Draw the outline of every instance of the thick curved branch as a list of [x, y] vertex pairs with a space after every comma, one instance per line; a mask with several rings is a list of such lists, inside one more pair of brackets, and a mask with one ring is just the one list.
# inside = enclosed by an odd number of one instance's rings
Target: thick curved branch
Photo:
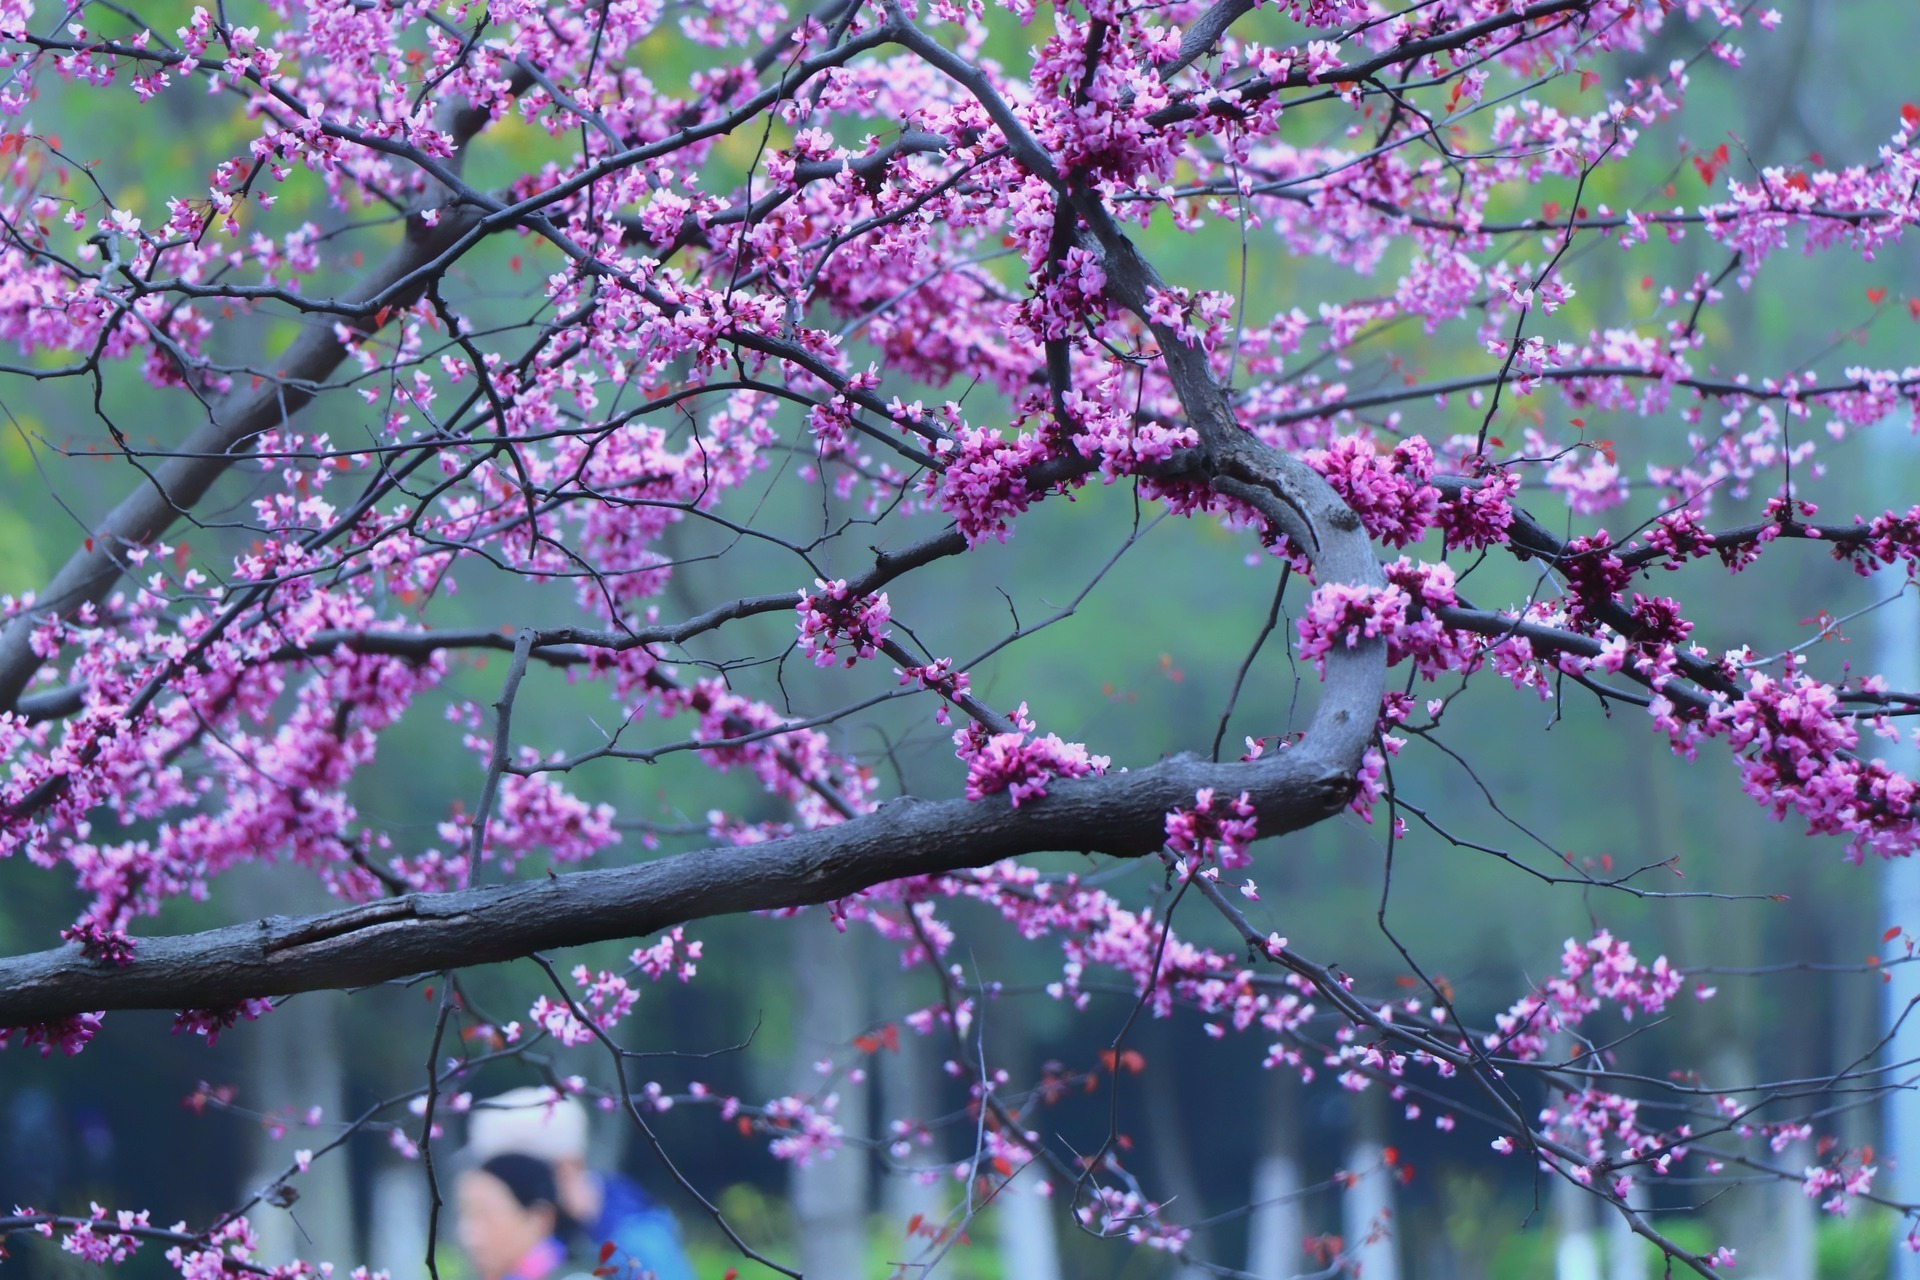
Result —
[[297, 919], [274, 917], [191, 935], [142, 939], [125, 967], [85, 958], [78, 945], [0, 961], [0, 1026], [30, 1025], [97, 1010], [225, 1008], [248, 998], [374, 984], [423, 972], [510, 960], [538, 950], [640, 936], [712, 916], [831, 901], [892, 879], [949, 872], [1035, 851], [1065, 850], [1141, 857], [1163, 844], [1165, 814], [1203, 788], [1250, 795], [1263, 836], [1300, 830], [1339, 812], [1353, 791], [1354, 762], [1329, 752], [1313, 736], [1284, 753], [1247, 763], [1213, 764], [1182, 757], [1136, 772], [1052, 783], [1047, 796], [1014, 809], [1001, 795], [978, 802], [899, 799], [855, 820], [760, 845], [704, 849], [633, 866], [441, 894], [415, 894]]
[[[513, 959], [543, 949], [637, 936], [716, 915], [826, 902], [902, 877], [945, 873], [1031, 852], [1068, 849], [1138, 857], [1163, 846], [1166, 814], [1204, 789], [1247, 794], [1263, 836], [1310, 827], [1339, 812], [1351, 797], [1361, 757], [1374, 736], [1385, 672], [1385, 646], [1377, 640], [1338, 650], [1328, 658], [1325, 693], [1301, 744], [1262, 760], [1222, 765], [1181, 757], [1141, 771], [1053, 783], [1048, 794], [1016, 809], [1001, 795], [978, 802], [901, 799], [850, 821], [757, 846], [712, 848], [629, 867], [439, 894], [414, 894], [296, 920], [276, 917], [194, 935], [144, 939], [125, 966], [89, 959], [77, 945], [0, 962], [0, 1027], [39, 1024], [91, 1011], [130, 1008], [225, 1008], [248, 998], [371, 984], [424, 972]], [[1203, 353], [1148, 319], [1148, 304], [1161, 282], [1090, 192], [1070, 192], [1107, 259], [1113, 295], [1152, 326], [1185, 411], [1201, 439], [1202, 471], [1216, 490], [1251, 508], [1313, 560], [1319, 580], [1380, 586], [1384, 576], [1360, 521], [1317, 473], [1240, 429]], [[909, 45], [929, 45], [895, 9], [886, 32]], [[1011, 115], [990, 89], [957, 70], [998, 118]], [[224, 457], [173, 459], [173, 464], [210, 468], [199, 493], [228, 461]], [[152, 493], [163, 507], [151, 517], [163, 529], [177, 506], [167, 492]], [[938, 537], [914, 549], [932, 560], [948, 548]], [[1010, 140], [1017, 150], [1037, 150], [1014, 121]], [[110, 551], [101, 572], [109, 586], [120, 567]], [[0, 684], [0, 706], [17, 696], [26, 676], [10, 690]], [[290, 411], [276, 397], [268, 426]]]

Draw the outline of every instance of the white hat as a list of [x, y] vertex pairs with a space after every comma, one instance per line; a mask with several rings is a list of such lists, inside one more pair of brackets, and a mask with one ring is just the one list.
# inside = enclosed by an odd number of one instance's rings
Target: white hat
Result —
[[588, 1146], [588, 1116], [584, 1107], [574, 1099], [558, 1096], [553, 1088], [536, 1086], [512, 1090], [474, 1103], [468, 1120], [468, 1156], [478, 1163], [504, 1153], [522, 1154], [553, 1163], [570, 1159], [585, 1160]]

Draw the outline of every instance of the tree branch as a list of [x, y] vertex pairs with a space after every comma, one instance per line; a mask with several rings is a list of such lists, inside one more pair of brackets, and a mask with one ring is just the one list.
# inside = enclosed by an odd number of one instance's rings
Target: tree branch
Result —
[[[195, 934], [142, 939], [125, 967], [86, 958], [77, 945], [0, 961], [0, 1026], [29, 1025], [96, 1010], [226, 1008], [248, 998], [379, 983], [419, 973], [515, 959], [534, 951], [650, 934], [705, 917], [831, 901], [892, 879], [949, 872], [1035, 851], [1076, 850], [1137, 858], [1163, 844], [1165, 814], [1203, 788], [1249, 795], [1265, 837], [1303, 829], [1339, 812], [1353, 793], [1355, 762], [1310, 735], [1298, 747], [1250, 763], [1215, 764], [1184, 756], [1142, 770], [1052, 783], [1047, 796], [1014, 809], [1002, 795], [977, 802], [899, 799], [866, 816], [765, 844], [693, 851], [634, 866], [576, 873], [533, 882], [383, 900], [303, 918], [272, 917]], [[1345, 707], [1371, 724], [1374, 708]]]
[[[284, 356], [276, 377], [228, 397], [181, 443], [178, 453], [153, 469], [104, 519], [36, 597], [33, 608], [23, 610], [0, 628], [0, 710], [12, 710], [41, 665], [30, 644], [32, 631], [49, 615], [68, 616], [86, 604], [104, 601], [126, 568], [125, 551], [151, 543], [194, 506], [255, 438], [286, 423], [315, 397], [317, 387], [347, 355], [331, 324], [306, 327]], [[445, 210], [436, 227], [412, 216], [401, 244], [346, 295], [349, 302], [358, 303], [381, 296], [440, 257], [478, 223], [478, 213], [463, 206]], [[461, 104], [448, 110], [448, 122], [459, 149], [452, 164], [459, 165], [466, 143], [491, 119], [488, 113]], [[424, 277], [388, 299], [395, 312], [416, 301], [430, 281]], [[366, 335], [380, 328], [377, 317], [346, 321], [349, 328]]]

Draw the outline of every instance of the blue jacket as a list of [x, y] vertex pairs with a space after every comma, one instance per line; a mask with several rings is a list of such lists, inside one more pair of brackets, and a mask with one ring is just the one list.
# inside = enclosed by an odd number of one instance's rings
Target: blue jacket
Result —
[[589, 1238], [589, 1257], [597, 1258], [601, 1244], [611, 1241], [616, 1249], [605, 1265], [615, 1269], [608, 1280], [696, 1280], [681, 1244], [677, 1224], [672, 1214], [636, 1183], [616, 1173], [600, 1173], [603, 1196], [600, 1216], [584, 1228]]

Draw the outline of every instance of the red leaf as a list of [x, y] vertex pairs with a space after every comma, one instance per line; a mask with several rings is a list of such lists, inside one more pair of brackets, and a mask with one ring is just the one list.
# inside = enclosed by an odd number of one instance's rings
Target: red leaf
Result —
[[1592, 88], [1599, 83], [1600, 77], [1597, 73], [1583, 70], [1580, 74], [1580, 88], [1583, 92]]
[[603, 1264], [608, 1262], [614, 1254], [616, 1245], [609, 1239], [601, 1245], [598, 1255], [598, 1261]]
[[1882, 939], [1882, 943], [1891, 941], [1899, 935], [1903, 927], [1899, 925], [1895, 925], [1888, 928], [1883, 935]]
[[1870, 288], [1866, 290], [1866, 296], [1871, 304], [1877, 306], [1885, 300], [1888, 290], [1884, 288]]
[[1901, 117], [1905, 126], [1910, 129], [1920, 125], [1920, 107], [1912, 103], [1906, 103], [1901, 106]]

